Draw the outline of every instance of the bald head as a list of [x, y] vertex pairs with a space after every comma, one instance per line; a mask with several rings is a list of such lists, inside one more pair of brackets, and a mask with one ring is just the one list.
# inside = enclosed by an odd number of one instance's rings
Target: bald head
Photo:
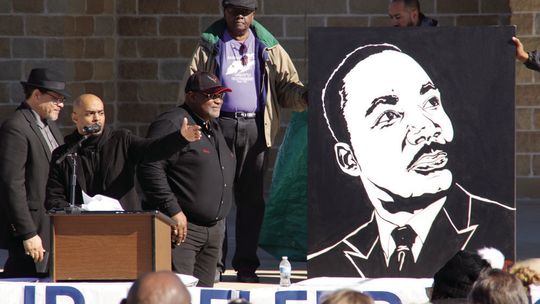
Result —
[[91, 125], [98, 124], [101, 126], [101, 131], [95, 134], [101, 134], [102, 131], [105, 125], [105, 118], [104, 105], [102, 100], [98, 96], [91, 94], [83, 94], [74, 100], [73, 105], [72, 120], [75, 124], [80, 135], [85, 133], [83, 128]]
[[162, 271], [158, 272], [153, 272], [145, 274], [138, 278], [129, 290], [127, 298], [126, 304], [189, 304], [191, 300], [189, 292], [177, 275], [169, 271]]

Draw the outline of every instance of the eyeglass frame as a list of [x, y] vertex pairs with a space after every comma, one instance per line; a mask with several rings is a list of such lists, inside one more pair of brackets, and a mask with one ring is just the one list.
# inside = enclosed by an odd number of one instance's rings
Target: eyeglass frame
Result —
[[51, 101], [57, 105], [63, 103], [65, 103], [66, 99], [65, 97], [61, 95], [57, 97], [49, 93], [50, 91], [43, 92], [44, 95], [47, 95], [54, 99]]

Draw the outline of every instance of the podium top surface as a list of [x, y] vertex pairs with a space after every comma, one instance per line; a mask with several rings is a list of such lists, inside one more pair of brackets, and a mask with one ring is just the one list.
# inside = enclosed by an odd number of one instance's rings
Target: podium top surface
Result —
[[148, 216], [155, 217], [171, 225], [176, 225], [175, 221], [166, 215], [156, 210], [152, 211], [83, 211], [77, 210], [76, 212], [67, 209], [65, 210], [50, 210], [47, 214], [52, 217], [63, 217], [67, 216], [71, 217], [76, 216], [88, 217], [103, 216], [125, 217], [136, 216]]

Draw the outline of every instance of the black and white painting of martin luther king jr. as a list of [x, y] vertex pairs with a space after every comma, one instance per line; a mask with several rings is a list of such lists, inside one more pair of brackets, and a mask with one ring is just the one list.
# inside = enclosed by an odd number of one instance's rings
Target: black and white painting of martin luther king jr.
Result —
[[473, 194], [457, 182], [448, 163], [452, 160], [446, 148], [455, 139], [454, 127], [444, 108], [444, 94], [419, 63], [392, 44], [373, 44], [362, 46], [349, 53], [332, 73], [322, 91], [323, 115], [332, 137], [335, 161], [343, 174], [360, 180], [372, 208], [369, 218], [339, 241], [323, 249], [308, 254], [308, 269], [310, 276], [411, 277], [430, 277], [459, 250], [485, 247], [508, 248], [508, 242], [513, 239], [513, 221], [515, 209], [509, 205]]

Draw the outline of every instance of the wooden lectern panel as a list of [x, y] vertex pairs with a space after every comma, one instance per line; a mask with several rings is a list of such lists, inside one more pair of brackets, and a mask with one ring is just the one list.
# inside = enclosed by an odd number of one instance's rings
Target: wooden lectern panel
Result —
[[171, 269], [171, 252], [170, 223], [158, 218], [156, 213], [125, 213], [119, 214], [84, 213], [75, 215], [55, 215], [51, 216], [52, 228], [52, 242], [53, 246], [52, 271], [53, 281], [78, 280], [133, 280], [145, 272]]

